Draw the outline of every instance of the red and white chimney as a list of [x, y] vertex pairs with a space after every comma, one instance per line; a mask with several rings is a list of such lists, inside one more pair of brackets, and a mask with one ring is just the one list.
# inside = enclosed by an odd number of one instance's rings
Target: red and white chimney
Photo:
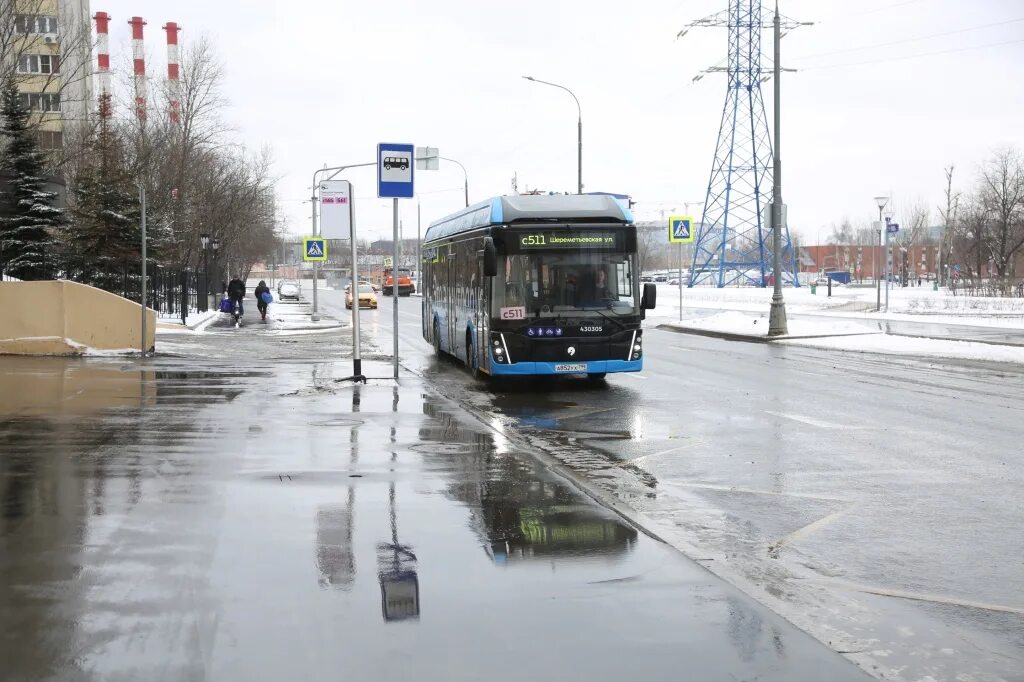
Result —
[[134, 78], [136, 105], [136, 113], [139, 121], [146, 120], [147, 99], [147, 90], [143, 33], [146, 22], [140, 17], [131, 17], [128, 23], [132, 26], [132, 44], [134, 68]]
[[105, 12], [100, 11], [94, 16], [97, 38], [97, 55], [99, 98], [99, 114], [101, 118], [109, 118], [111, 111], [111, 82], [109, 44], [109, 24], [110, 16]]
[[168, 88], [170, 110], [169, 114], [171, 122], [177, 125], [180, 121], [180, 106], [179, 51], [178, 35], [181, 29], [177, 23], [169, 22], [163, 27], [166, 32], [167, 48]]

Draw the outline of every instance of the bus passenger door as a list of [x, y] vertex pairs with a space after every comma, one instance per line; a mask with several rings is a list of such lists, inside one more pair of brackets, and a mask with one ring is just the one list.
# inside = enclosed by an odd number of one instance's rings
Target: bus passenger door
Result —
[[454, 245], [450, 243], [445, 246], [447, 253], [446, 260], [447, 294], [445, 301], [446, 327], [446, 345], [449, 353], [457, 356], [456, 334], [457, 290], [457, 274], [456, 251]]

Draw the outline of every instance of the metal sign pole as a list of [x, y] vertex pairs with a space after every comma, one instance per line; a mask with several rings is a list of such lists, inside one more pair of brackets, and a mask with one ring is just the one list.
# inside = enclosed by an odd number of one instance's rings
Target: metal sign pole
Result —
[[351, 229], [350, 241], [351, 247], [351, 272], [350, 291], [352, 295], [353, 357], [353, 381], [357, 382], [361, 381], [365, 383], [365, 378], [362, 374], [361, 367], [360, 342], [360, 313], [358, 280], [358, 267], [357, 244], [354, 217], [354, 199], [355, 195], [354, 186], [350, 185], [350, 194], [349, 205]]
[[891, 265], [890, 242], [890, 238], [888, 226], [888, 220], [885, 229], [885, 236], [884, 240], [885, 248], [885, 312], [888, 312], [889, 304], [889, 282], [891, 275]]
[[681, 322], [683, 318], [682, 310], [683, 308], [683, 291], [682, 278], [683, 256], [683, 244], [681, 241], [678, 245], [678, 254], [679, 258], [678, 269], [678, 278], [677, 282], [678, 286], [679, 302], [679, 321]]
[[392, 276], [393, 316], [393, 331], [394, 377], [397, 381], [399, 374], [398, 322], [399, 314], [398, 308], [399, 288], [398, 268], [400, 251], [399, 238], [399, 222], [398, 199], [393, 197], [393, 235]]
[[[318, 308], [318, 286], [319, 263], [314, 260], [313, 267], [313, 308], [311, 316], [311, 321], [319, 321]], [[314, 183], [312, 199], [312, 236], [317, 237], [317, 184], [314, 177]]]
[[147, 251], [146, 196], [145, 187], [140, 184], [141, 231], [141, 280], [140, 284], [141, 318], [141, 333], [140, 346], [143, 357], [145, 357], [148, 350], [146, 346], [147, 319], [147, 298], [146, 294], [147, 266]]

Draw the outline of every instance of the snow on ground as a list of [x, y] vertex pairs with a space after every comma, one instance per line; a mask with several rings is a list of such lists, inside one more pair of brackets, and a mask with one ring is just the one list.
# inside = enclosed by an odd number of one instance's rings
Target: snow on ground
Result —
[[858, 352], [925, 357], [947, 358], [1014, 363], [1024, 363], [1024, 348], [1017, 346], [1005, 346], [982, 343], [933, 339], [892, 335], [877, 334], [873, 335], [851, 336], [780, 341], [781, 344]]
[[[806, 287], [784, 289], [783, 294], [788, 312], [842, 316], [850, 319], [921, 321], [994, 327], [1024, 328], [1024, 298], [1006, 298], [954, 296], [947, 290], [934, 291], [928, 287], [892, 288], [889, 297], [889, 312], [874, 312], [878, 295], [875, 288], [836, 286], [830, 299], [825, 287], [818, 287], [815, 295]], [[773, 292], [771, 288], [739, 287], [714, 288], [708, 287], [684, 288], [682, 292], [683, 318], [687, 317], [686, 309], [728, 310], [767, 313]], [[680, 302], [678, 287], [659, 283], [657, 307], [648, 317], [679, 320]]]
[[[753, 316], [748, 313], [737, 311], [726, 311], [715, 314], [688, 318], [680, 322], [664, 322], [664, 327], [748, 336], [752, 338], [767, 338], [769, 323], [768, 314]], [[780, 338], [861, 334], [877, 334], [882, 332], [875, 323], [855, 321], [820, 319], [788, 320], [788, 335]]]
[[[772, 338], [773, 343], [857, 352], [924, 357], [1018, 363], [1024, 364], [1024, 347], [998, 345], [978, 342], [945, 340], [884, 334], [879, 330], [877, 321], [863, 321], [818, 317], [788, 321], [788, 336]], [[719, 313], [685, 319], [681, 322], [664, 322], [663, 327], [710, 333], [747, 336], [752, 340], [767, 340], [768, 314], [755, 316], [739, 311], [725, 311]]]

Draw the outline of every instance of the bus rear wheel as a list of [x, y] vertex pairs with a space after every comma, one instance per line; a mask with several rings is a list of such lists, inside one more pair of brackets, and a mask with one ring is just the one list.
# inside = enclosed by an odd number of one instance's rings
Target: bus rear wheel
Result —
[[591, 373], [587, 375], [586, 380], [590, 385], [598, 386], [602, 385], [606, 383], [606, 373]]

